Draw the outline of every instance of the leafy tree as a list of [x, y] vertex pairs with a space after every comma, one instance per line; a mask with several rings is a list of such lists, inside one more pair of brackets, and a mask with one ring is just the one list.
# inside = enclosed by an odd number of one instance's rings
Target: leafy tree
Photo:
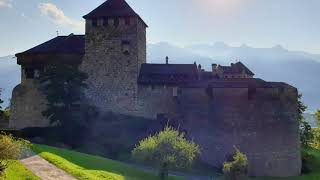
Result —
[[46, 110], [41, 113], [45, 116], [50, 119], [51, 123], [56, 124], [63, 127], [62, 130], [64, 130], [65, 135], [69, 144], [73, 145], [73, 137], [77, 137], [75, 131], [77, 131], [83, 127], [84, 123], [82, 120], [79, 109], [81, 100], [84, 96], [84, 88], [86, 88], [84, 81], [88, 78], [86, 73], [82, 72], [78, 69], [78, 66], [65, 64], [60, 64], [52, 64], [47, 66], [45, 70], [40, 77], [41, 89], [44, 93], [48, 102]]
[[305, 111], [307, 108], [302, 101], [302, 94], [299, 94], [298, 97], [298, 120], [300, 128], [300, 137], [302, 145], [306, 147], [309, 147], [311, 142], [312, 142], [313, 136], [312, 129], [310, 125], [305, 119], [303, 115]]
[[312, 148], [319, 149], [320, 151], [320, 128], [314, 128], [313, 130], [312, 128], [313, 138], [311, 145]]
[[1, 104], [4, 102], [1, 98], [1, 87], [0, 90], [0, 120], [4, 118], [6, 119], [4, 115], [5, 115], [4, 110], [3, 112]]
[[153, 136], [151, 136], [139, 142], [135, 149], [132, 151], [132, 155], [135, 160], [143, 163], [155, 166], [159, 168], [159, 174], [162, 180], [168, 177], [168, 170], [172, 168], [174, 169], [181, 168], [190, 168], [192, 165], [194, 160], [200, 153], [199, 146], [193, 142], [188, 141], [184, 136], [184, 134], [170, 127], [166, 127], [164, 130]]
[[[315, 113], [318, 124], [319, 125], [320, 125], [320, 110], [319, 110]], [[320, 126], [319, 126], [319, 127], [320, 127]]]
[[239, 149], [235, 148], [236, 151], [231, 162], [225, 162], [223, 165], [223, 170], [224, 176], [226, 180], [247, 180], [248, 178], [248, 160], [246, 155], [242, 153], [241, 153]]
[[0, 88], [0, 111], [2, 108], [1, 103], [2, 105], [3, 101], [1, 98], [1, 92], [2, 90]]

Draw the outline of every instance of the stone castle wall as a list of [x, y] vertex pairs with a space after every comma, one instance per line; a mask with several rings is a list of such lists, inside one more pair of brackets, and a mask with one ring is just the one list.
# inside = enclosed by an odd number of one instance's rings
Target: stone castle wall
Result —
[[[296, 89], [288, 86], [275, 88], [257, 88], [252, 92], [247, 88], [214, 88], [210, 89], [201, 87], [183, 87], [156, 85], [149, 86], [139, 85], [137, 89], [137, 94], [135, 104], [130, 104], [134, 110], [134, 115], [151, 119], [155, 119], [160, 115], [167, 117], [182, 130], [186, 133], [189, 138], [200, 144], [202, 153], [201, 159], [210, 164], [219, 167], [232, 155], [235, 146], [245, 153], [248, 157], [250, 166], [249, 169], [250, 174], [254, 176], [290, 176], [299, 175], [301, 167], [299, 129], [297, 118], [297, 93]], [[38, 90], [38, 85], [36, 80], [30, 80], [23, 78], [23, 82], [14, 89], [12, 101], [12, 118], [10, 121], [10, 128], [19, 129], [30, 127], [45, 127], [50, 125], [49, 121], [40, 113], [45, 110], [46, 104], [45, 98], [42, 93]], [[123, 101], [119, 101], [112, 104], [115, 108], [109, 107], [112, 112], [119, 113], [117, 105], [123, 107], [127, 102]], [[178, 97], [174, 96], [174, 92], [178, 87]], [[108, 86], [104, 86], [103, 93], [107, 90]], [[111, 91], [109, 95], [116, 92]], [[121, 112], [121, 114], [126, 114], [126, 112]]]
[[109, 20], [109, 26], [104, 26], [100, 23], [98, 23], [98, 27], [93, 27], [89, 19], [86, 24], [85, 51], [86, 53], [82, 64], [80, 68], [90, 76], [87, 82], [89, 88], [86, 91], [87, 100], [102, 111], [112, 111], [117, 113], [121, 113], [135, 115], [137, 111], [136, 108], [138, 87], [137, 82], [141, 63], [146, 63], [146, 34], [145, 25], [137, 18], [131, 18], [130, 25], [124, 24], [124, 19], [120, 18], [120, 22], [118, 26], [114, 26], [112, 19]]
[[11, 103], [11, 117], [9, 123], [9, 128], [17, 129], [21, 129], [31, 127], [46, 127], [50, 125], [50, 121], [42, 115], [42, 111], [46, 110], [46, 99], [44, 95], [40, 92], [38, 83], [34, 80], [28, 80], [24, 79], [22, 83], [17, 86], [13, 89]]
[[185, 131], [190, 139], [194, 139], [202, 147], [202, 152], [201, 159], [210, 164], [219, 167], [233, 154], [235, 146], [247, 154], [250, 164], [249, 171], [252, 176], [292, 176], [299, 175], [301, 167], [299, 129], [297, 118], [297, 91], [293, 88], [258, 88], [255, 93], [250, 94], [248, 88], [213, 88], [209, 96], [207, 88], [180, 88], [178, 98], [172, 96], [173, 87], [156, 86], [152, 88], [151, 86], [143, 86], [139, 88], [139, 100], [143, 102], [140, 106], [143, 116], [154, 118], [157, 114], [166, 114], [171, 120], [176, 121], [181, 129]]

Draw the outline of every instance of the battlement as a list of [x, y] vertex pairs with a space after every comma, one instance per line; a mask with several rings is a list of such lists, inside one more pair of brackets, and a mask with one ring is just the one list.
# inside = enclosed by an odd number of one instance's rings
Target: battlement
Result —
[[131, 17], [112, 17], [106, 18], [108, 17], [102, 17], [104, 18], [92, 19], [88, 19], [86, 20], [86, 24], [87, 28], [90, 27], [104, 27], [106, 28], [111, 27], [128, 26], [136, 25], [137, 23], [137, 18]]

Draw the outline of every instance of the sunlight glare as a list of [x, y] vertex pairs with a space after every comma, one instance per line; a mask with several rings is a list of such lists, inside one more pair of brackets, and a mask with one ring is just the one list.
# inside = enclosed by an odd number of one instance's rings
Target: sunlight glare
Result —
[[239, 6], [240, 5], [242, 0], [201, 0], [201, 2], [205, 2], [203, 4], [207, 10], [212, 12], [216, 14], [229, 14], [236, 10]]

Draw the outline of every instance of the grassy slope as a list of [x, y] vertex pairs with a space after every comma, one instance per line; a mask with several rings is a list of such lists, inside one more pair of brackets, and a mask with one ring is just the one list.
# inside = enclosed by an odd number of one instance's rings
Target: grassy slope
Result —
[[6, 176], [4, 177], [0, 177], [0, 180], [39, 180], [41, 179], [36, 176], [24, 166], [21, 162], [17, 161], [11, 161], [8, 168], [7, 168], [5, 172]]
[[313, 154], [315, 156], [315, 160], [312, 164], [312, 173], [304, 175], [298, 177], [280, 178], [255, 178], [255, 180], [320, 180], [320, 150], [309, 150], [309, 152]]
[[[97, 179], [120, 180], [155, 180], [159, 179], [156, 175], [144, 172], [140, 170], [133, 168], [127, 166], [119, 162], [104, 158], [81, 153], [47, 146], [43, 145], [35, 145], [31, 148], [36, 152], [42, 157], [58, 167], [73, 175], [81, 180], [88, 179]], [[170, 177], [170, 180], [180, 180], [180, 178], [174, 177]]]

